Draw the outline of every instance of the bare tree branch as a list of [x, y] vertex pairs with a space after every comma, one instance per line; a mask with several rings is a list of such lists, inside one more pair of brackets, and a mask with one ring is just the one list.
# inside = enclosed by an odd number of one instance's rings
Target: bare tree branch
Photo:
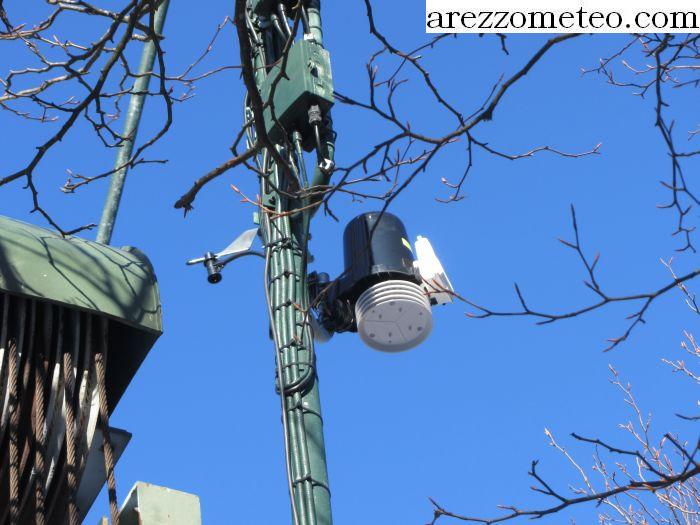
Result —
[[700, 268], [679, 277], [675, 275], [672, 281], [649, 292], [621, 295], [610, 294], [602, 288], [597, 279], [595, 272], [599, 258], [599, 253], [591, 260], [585, 255], [580, 242], [579, 231], [574, 206], [571, 207], [573, 228], [575, 236], [574, 242], [559, 240], [565, 246], [575, 251], [585, 268], [589, 279], [584, 281], [584, 285], [595, 293], [599, 297], [597, 301], [577, 309], [559, 313], [541, 311], [530, 307], [526, 301], [519, 285], [515, 283], [515, 290], [521, 309], [512, 311], [499, 311], [476, 303], [467, 299], [463, 299], [466, 303], [475, 308], [476, 312], [467, 313], [467, 317], [480, 319], [492, 317], [531, 317], [540, 319], [536, 324], [544, 325], [567, 319], [574, 318], [598, 310], [615, 303], [641, 303], [640, 308], [626, 318], [632, 321], [622, 336], [608, 339], [609, 345], [605, 350], [609, 351], [627, 340], [638, 325], [645, 323], [645, 315], [653, 303], [660, 297], [677, 287], [682, 287], [688, 282], [700, 276]]

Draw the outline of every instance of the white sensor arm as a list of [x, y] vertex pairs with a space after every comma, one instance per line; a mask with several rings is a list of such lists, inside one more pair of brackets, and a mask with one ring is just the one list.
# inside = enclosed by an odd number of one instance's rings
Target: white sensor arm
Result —
[[441, 305], [453, 302], [453, 294], [454, 290], [441, 263], [437, 257], [429, 240], [423, 236], [418, 236], [415, 242], [416, 258], [416, 265], [423, 281], [422, 287], [429, 297], [431, 303]]
[[[235, 239], [232, 243], [219, 253], [211, 255], [215, 261], [228, 256], [240, 254], [250, 251], [256, 236], [258, 232], [258, 228], [245, 231]], [[207, 256], [188, 260], [186, 265], [193, 265], [202, 263], [206, 261]]]

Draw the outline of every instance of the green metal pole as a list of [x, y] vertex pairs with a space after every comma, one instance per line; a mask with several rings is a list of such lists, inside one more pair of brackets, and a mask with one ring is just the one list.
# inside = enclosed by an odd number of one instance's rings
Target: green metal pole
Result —
[[[153, 41], [149, 41], [144, 45], [138, 75], [134, 83], [133, 91], [131, 95], [122, 136], [124, 139], [118, 148], [117, 157], [115, 163], [116, 172], [112, 175], [108, 193], [99, 225], [96, 241], [105, 244], [110, 243], [121, 200], [128, 169], [125, 165], [131, 157], [146, 98], [149, 87], [156, 55], [156, 46]], [[170, 0], [163, 0], [156, 10], [154, 24], [155, 33], [161, 36]]]
[[[305, 227], [300, 216], [294, 220], [288, 215], [279, 215], [290, 209], [289, 203], [276, 194], [268, 194], [265, 199], [268, 205], [273, 205], [278, 216], [266, 218], [266, 226], [263, 230], [271, 264], [269, 279], [271, 306], [277, 348], [276, 357], [283, 372], [278, 384], [282, 385], [287, 423], [285, 439], [289, 444], [292, 483], [297, 525], [332, 525], [330, 501], [321, 410], [313, 340], [305, 313], [309, 303], [306, 279], [306, 251], [304, 247]], [[275, 168], [272, 180], [277, 185], [279, 171]]]
[[[308, 15], [310, 31], [316, 42], [323, 46], [323, 35], [320, 0], [309, 0], [308, 9]], [[332, 125], [332, 121], [329, 127], [326, 131], [326, 136], [322, 138], [326, 150], [326, 156], [329, 160], [334, 161], [335, 153], [335, 146]], [[311, 187], [322, 186], [326, 186], [330, 183], [331, 174], [323, 171], [317, 166], [316, 166], [311, 183]], [[317, 197], [312, 200], [316, 202], [320, 201], [322, 197]], [[312, 215], [316, 212], [318, 208], [313, 208]]]
[[323, 34], [321, 16], [321, 4], [320, 0], [310, 0], [308, 3], [308, 10], [307, 8], [310, 31], [314, 38], [314, 39], [318, 44], [323, 45]]
[[[275, 355], [278, 373], [278, 387], [283, 400], [283, 421], [289, 468], [294, 525], [333, 525], [330, 496], [314, 343], [308, 319], [309, 297], [307, 279], [309, 223], [312, 215], [310, 211], [290, 213], [308, 203], [308, 199], [291, 197], [283, 191], [290, 191], [290, 181], [285, 179], [284, 169], [271, 162], [269, 153], [263, 156], [262, 167], [265, 174], [261, 179], [261, 193], [265, 208], [275, 212], [263, 214], [262, 229], [269, 265], [266, 283], [276, 350]], [[317, 43], [323, 44], [319, 0], [307, 0], [310, 31]], [[304, 181], [303, 157], [278, 145], [277, 150], [289, 163], [297, 181]], [[254, 52], [256, 82], [259, 88], [266, 79], [265, 57], [257, 46]], [[317, 173], [312, 184], [327, 183], [329, 175], [321, 176]], [[291, 137], [291, 144], [296, 142], [295, 137]]]

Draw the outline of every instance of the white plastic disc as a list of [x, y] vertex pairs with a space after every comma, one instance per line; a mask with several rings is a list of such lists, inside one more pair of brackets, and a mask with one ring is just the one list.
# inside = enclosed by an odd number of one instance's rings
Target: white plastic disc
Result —
[[412, 283], [408, 283], [408, 286], [400, 285], [392, 285], [385, 288], [383, 287], [381, 291], [376, 291], [369, 294], [366, 293], [360, 296], [356, 304], [364, 306], [373, 302], [377, 303], [386, 298], [394, 298], [399, 295], [404, 296], [413, 296], [419, 299], [426, 297], [426, 293], [419, 287]]
[[391, 280], [376, 284], [364, 292], [357, 301], [355, 309], [358, 331], [363, 342], [374, 349], [387, 352], [399, 352], [415, 347], [427, 338], [432, 328], [432, 314], [430, 304], [422, 289], [416, 284], [406, 281]]
[[425, 293], [411, 293], [400, 291], [390, 291], [388, 292], [384, 292], [377, 297], [370, 300], [365, 299], [365, 300], [361, 302], [358, 299], [357, 305], [362, 308], [365, 308], [371, 305], [376, 305], [385, 301], [386, 300], [394, 300], [400, 298], [414, 298], [420, 301], [422, 301], [424, 297], [426, 297]]

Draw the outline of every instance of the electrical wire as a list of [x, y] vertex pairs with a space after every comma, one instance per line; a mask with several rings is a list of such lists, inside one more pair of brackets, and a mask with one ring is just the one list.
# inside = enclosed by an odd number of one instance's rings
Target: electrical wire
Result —
[[[305, 406], [304, 396], [313, 389], [316, 379], [316, 366], [312, 332], [308, 319], [310, 310], [299, 312], [299, 306], [308, 306], [307, 261], [310, 218], [312, 214], [305, 207], [308, 197], [295, 198], [287, 193], [288, 185], [296, 183], [306, 191], [310, 187], [299, 136], [296, 146], [278, 148], [280, 154], [290, 159], [291, 174], [283, 174], [271, 159], [268, 151], [260, 152], [255, 158], [255, 165], [260, 176], [261, 194], [268, 199], [265, 205], [273, 210], [261, 208], [261, 223], [265, 245], [265, 260], [264, 279], [266, 304], [275, 350], [276, 372], [281, 407], [286, 471], [294, 525], [315, 525], [317, 521], [317, 504], [314, 491], [315, 487], [322, 487], [330, 494], [327, 484], [313, 477], [310, 453], [305, 417], [310, 414], [320, 417], [317, 409]], [[247, 24], [252, 42], [257, 45], [253, 56], [258, 84], [271, 70], [271, 57], [276, 59], [291, 37], [285, 10], [278, 7], [279, 17], [273, 12], [266, 22], [257, 17]], [[253, 126], [246, 126], [246, 142], [250, 148], [257, 140]], [[245, 123], [250, 123], [253, 117], [246, 100]], [[307, 33], [309, 25], [303, 10], [295, 14], [301, 17]], [[294, 213], [294, 206], [302, 209]], [[294, 181], [286, 176], [296, 177]]]
[[[288, 413], [285, 376], [283, 363], [284, 357], [283, 345], [278, 329], [275, 317], [275, 313], [270, 289], [273, 285], [270, 276], [273, 248], [272, 242], [273, 238], [272, 226], [269, 215], [262, 212], [261, 217], [265, 247], [264, 289], [271, 333], [275, 349], [275, 358], [277, 379], [280, 398], [282, 424], [284, 437], [284, 448], [287, 485], [292, 511], [293, 525], [302, 525], [300, 513], [295, 493], [292, 462], [290, 422]], [[255, 156], [256, 166], [261, 174], [261, 182], [264, 190], [266, 178], [268, 174], [268, 156], [261, 154]], [[258, 61], [258, 66], [266, 66], [266, 46], [255, 46], [257, 57], [252, 58]], [[256, 142], [253, 126], [247, 126], [246, 133], [246, 141], [249, 148]], [[254, 44], [258, 44], [261, 40], [255, 32], [255, 27], [252, 21], [248, 25], [249, 33], [253, 33], [250, 37]], [[244, 112], [245, 123], [252, 122], [252, 112], [248, 106], [248, 96], [245, 101]], [[267, 68], [263, 67], [262, 71], [267, 72]], [[247, 11], [247, 19], [250, 17]]]
[[284, 30], [287, 35], [287, 38], [290, 38], [292, 36], [292, 32], [288, 22], [288, 19], [284, 4], [279, 2], [278, 7], [279, 17]]
[[276, 30], [278, 35], [283, 39], [281, 40], [286, 40], [287, 36], [286, 32], [282, 29], [282, 24], [281, 24], [279, 19], [275, 14], [271, 14], [270, 19], [271, 17], [272, 24], [275, 29]]
[[[270, 322], [270, 326], [277, 355], [275, 359], [280, 393], [284, 439], [285, 457], [288, 489], [292, 508], [294, 525], [299, 525], [299, 521], [293, 482], [290, 449], [289, 429], [284, 380], [282, 365], [282, 353], [280, 350], [280, 343], [276, 328], [269, 287], [269, 273], [271, 253], [271, 248], [267, 246], [265, 257], [264, 280], [264, 285], [267, 309]], [[265, 237], [269, 243], [270, 235], [270, 230], [269, 217], [265, 216], [266, 231]]]

